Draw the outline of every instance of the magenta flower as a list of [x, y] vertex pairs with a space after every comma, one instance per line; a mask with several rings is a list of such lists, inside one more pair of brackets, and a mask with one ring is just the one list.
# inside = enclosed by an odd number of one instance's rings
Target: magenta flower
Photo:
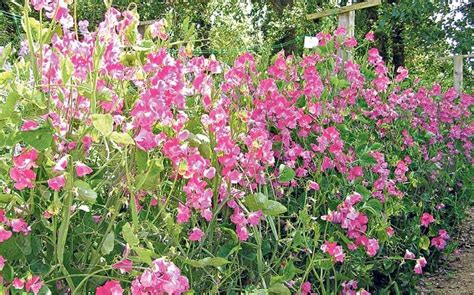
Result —
[[49, 187], [54, 190], [57, 191], [59, 191], [63, 186], [64, 188], [65, 183], [65, 179], [64, 175], [60, 175], [58, 176], [48, 180], [47, 182]]
[[181, 224], [183, 223], [187, 223], [189, 220], [191, 216], [191, 212], [189, 208], [181, 203], [179, 203], [178, 206], [177, 223]]
[[4, 267], [6, 260], [4, 257], [0, 255], [0, 271], [2, 271]]
[[123, 274], [126, 273], [130, 272], [132, 269], [133, 264], [131, 260], [127, 259], [124, 259], [112, 265], [112, 268], [117, 269]]
[[39, 293], [40, 290], [44, 284], [40, 277], [38, 276], [34, 276], [27, 280], [25, 286], [25, 290], [28, 292], [32, 291], [35, 295]]
[[93, 172], [93, 170], [88, 166], [80, 162], [76, 162], [75, 166], [75, 170], [78, 177], [82, 177], [89, 174]]
[[11, 224], [12, 230], [13, 232], [22, 233], [25, 235], [30, 234], [28, 233], [32, 230], [31, 229], [25, 221], [21, 218], [17, 219], [15, 219], [11, 220]]
[[30, 120], [24, 122], [21, 128], [21, 131], [28, 131], [37, 129], [39, 125], [36, 121]]
[[431, 214], [427, 213], [423, 213], [420, 219], [420, 222], [422, 226], [427, 227], [432, 223], [436, 221], [435, 220], [433, 216]]
[[313, 181], [309, 181], [309, 183], [308, 187], [313, 190], [317, 191], [321, 188], [320, 187], [318, 183]]
[[368, 41], [373, 42], [375, 40], [375, 36], [374, 32], [370, 31], [365, 35], [365, 39]]
[[192, 241], [200, 241], [204, 235], [204, 232], [200, 229], [196, 227], [194, 228], [193, 228], [189, 235], [189, 239]]
[[38, 153], [35, 149], [31, 149], [13, 158], [14, 167], [10, 171], [10, 176], [15, 182], [15, 189], [21, 190], [27, 187], [30, 188], [34, 188], [34, 181], [36, 177], [36, 173], [31, 169], [37, 167], [36, 161], [38, 157]]
[[350, 181], [354, 180], [359, 177], [363, 176], [363, 171], [361, 166], [357, 166], [350, 169], [349, 172], [347, 179]]
[[415, 257], [415, 254], [410, 251], [406, 249], [406, 251], [404, 257], [406, 259], [415, 259], [416, 255]]
[[21, 279], [16, 277], [16, 278], [13, 279], [12, 284], [13, 288], [14, 288], [18, 290], [19, 290], [23, 289], [25, 284], [24, 280]]
[[0, 226], [0, 243], [1, 243], [7, 240], [12, 236], [12, 232], [7, 230], [5, 230], [3, 226]]
[[324, 241], [326, 242], [321, 246], [321, 250], [326, 253], [327, 253], [331, 256], [332, 256], [335, 262], [343, 262], [345, 257], [342, 247], [337, 245], [337, 241], [332, 243], [328, 241]]
[[103, 286], [99, 287], [96, 288], [96, 295], [122, 295], [124, 291], [121, 287], [120, 283], [118, 281], [114, 280], [109, 280], [111, 281], [107, 281]]
[[131, 295], [150, 294], [174, 294], [179, 295], [189, 290], [189, 283], [187, 278], [181, 275], [181, 272], [179, 268], [171, 262], [167, 261], [163, 258], [155, 260], [154, 259], [152, 268], [147, 269], [132, 282], [131, 291]]
[[416, 263], [414, 268], [414, 272], [417, 274], [422, 274], [423, 272], [423, 268], [427, 263], [426, 259], [424, 257], [420, 257], [420, 258], [416, 260]]
[[69, 155], [64, 155], [66, 156], [61, 157], [57, 162], [55, 166], [53, 167], [53, 171], [57, 172], [61, 172], [65, 170], [68, 164], [68, 159]]

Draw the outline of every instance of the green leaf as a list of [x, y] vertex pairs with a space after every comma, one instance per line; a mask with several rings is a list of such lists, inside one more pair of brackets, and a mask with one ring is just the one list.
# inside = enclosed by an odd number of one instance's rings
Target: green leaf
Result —
[[106, 237], [103, 244], [102, 245], [101, 250], [102, 254], [106, 255], [113, 251], [113, 247], [114, 249], [115, 236], [113, 231], [111, 231]]
[[72, 63], [69, 59], [68, 57], [64, 57], [61, 61], [61, 73], [62, 81], [65, 85], [68, 82], [72, 75], [74, 70], [74, 67]]
[[135, 247], [132, 249], [136, 252], [137, 256], [135, 258], [136, 261], [139, 262], [150, 264], [151, 264], [153, 255], [154, 256], [156, 256], [154, 252], [152, 250], [143, 248], [141, 247]]
[[263, 209], [268, 200], [267, 196], [261, 193], [254, 193], [256, 194], [251, 194], [246, 197], [245, 196], [245, 201], [244, 201], [247, 208], [251, 211], [257, 211]]
[[270, 216], [276, 216], [284, 213], [287, 212], [287, 208], [285, 206], [278, 202], [273, 200], [268, 200], [265, 204], [264, 208], [263, 209], [263, 213]]
[[113, 129], [113, 119], [111, 115], [109, 114], [93, 114], [92, 117], [93, 126], [104, 136], [108, 136], [112, 133]]
[[93, 203], [95, 202], [97, 198], [97, 194], [90, 186], [87, 182], [81, 180], [77, 180], [74, 182], [76, 198], [77, 196], [79, 200], [80, 200]]
[[355, 189], [359, 194], [363, 196], [363, 200], [367, 200], [371, 197], [371, 193], [367, 188], [362, 185], [358, 184], [360, 185], [356, 185], [356, 189]]
[[373, 165], [377, 163], [377, 161], [370, 155], [366, 153], [367, 154], [363, 154], [360, 158], [361, 165], [365, 167]]
[[51, 146], [53, 139], [53, 131], [51, 128], [47, 127], [42, 127], [35, 130], [21, 132], [20, 137], [26, 144], [31, 146], [40, 151], [46, 150], [47, 148]]
[[191, 265], [191, 266], [201, 268], [209, 266], [218, 267], [225, 265], [229, 263], [230, 263], [227, 259], [220, 257], [208, 257], [198, 260], [185, 259], [184, 263]]
[[377, 214], [381, 213], [383, 208], [382, 203], [377, 199], [371, 199], [365, 203], [365, 206], [372, 208]]
[[16, 102], [19, 100], [19, 96], [17, 92], [16, 91], [12, 91], [7, 95], [5, 103], [1, 103], [0, 106], [0, 120], [4, 120], [10, 117], [11, 117], [12, 113], [13, 113]]
[[136, 235], [134, 234], [132, 229], [129, 223], [128, 222], [124, 224], [122, 228], [122, 235], [125, 241], [132, 247], [138, 245], [139, 241]]
[[268, 290], [269, 294], [287, 295], [291, 295], [291, 293], [289, 289], [283, 284], [281, 283], [276, 283], [278, 284], [273, 284]]
[[325, 270], [329, 270], [332, 269], [333, 265], [333, 261], [332, 258], [322, 258], [318, 259], [315, 259], [314, 261], [314, 265], [317, 269], [318, 268]]
[[295, 175], [296, 175], [295, 171], [291, 168], [287, 166], [282, 165], [280, 168], [279, 181], [282, 182], [288, 182], [294, 179]]
[[430, 241], [428, 237], [426, 236], [422, 236], [419, 242], [419, 247], [424, 250], [428, 250], [430, 245]]
[[131, 136], [127, 133], [123, 133], [115, 132], [115, 131], [110, 134], [110, 139], [117, 144], [128, 145], [134, 145], [135, 143]]

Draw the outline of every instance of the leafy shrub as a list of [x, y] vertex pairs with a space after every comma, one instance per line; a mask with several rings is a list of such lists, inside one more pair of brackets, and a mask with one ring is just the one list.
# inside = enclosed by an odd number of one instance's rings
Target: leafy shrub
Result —
[[[133, 294], [179, 294], [187, 291], [260, 294], [319, 293], [367, 294], [371, 292], [396, 293], [412, 290], [418, 276], [444, 252], [454, 251], [449, 235], [472, 200], [472, 95], [456, 93], [453, 89], [443, 92], [437, 84], [430, 89], [420, 87], [408, 77], [408, 70], [401, 68], [392, 80], [376, 49], [368, 49], [371, 33], [360, 47], [341, 27], [333, 34], [319, 33], [320, 46], [301, 58], [279, 54], [267, 70], [258, 72], [253, 56], [247, 52], [236, 59], [232, 68], [226, 68], [212, 57], [194, 56], [187, 50], [170, 51], [164, 21], [153, 24], [142, 37], [137, 31], [137, 14], [110, 9], [96, 31], [90, 33], [82, 21], [75, 27], [66, 7], [37, 1], [34, 9], [43, 11], [53, 21], [41, 24], [28, 17], [23, 20], [29, 40], [17, 59], [4, 50], [0, 59], [2, 94], [0, 109], [1, 139], [1, 170], [0, 253], [4, 287], [10, 291], [21, 290], [35, 293], [60, 292], [118, 294], [130, 289]], [[336, 51], [363, 51], [360, 63], [338, 59]]]

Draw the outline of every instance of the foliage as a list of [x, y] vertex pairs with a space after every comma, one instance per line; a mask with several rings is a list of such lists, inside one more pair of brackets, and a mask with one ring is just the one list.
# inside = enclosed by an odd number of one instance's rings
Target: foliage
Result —
[[[142, 36], [138, 31], [138, 13], [133, 7], [122, 13], [111, 7], [98, 27], [89, 31], [85, 22], [74, 22], [67, 7], [41, 2], [34, 9], [51, 13], [52, 20], [41, 22], [31, 17], [23, 17], [27, 45], [17, 58], [5, 47], [0, 55], [0, 127], [0, 188], [0, 262], [5, 289], [47, 294], [49, 290], [55, 293], [138, 294], [159, 293], [180, 294], [189, 290], [196, 293], [309, 294], [353, 294], [413, 292], [419, 273], [436, 266], [439, 257], [456, 249], [449, 237], [472, 201], [472, 96], [436, 85], [424, 88], [401, 66], [393, 78], [376, 48], [370, 48], [370, 34], [359, 45], [340, 28], [332, 34], [319, 32], [320, 46], [300, 57], [278, 53], [267, 67], [258, 65], [251, 53], [242, 53], [230, 67], [212, 57], [194, 56], [190, 48], [195, 35], [179, 42], [180, 35], [166, 30], [174, 25], [171, 19], [154, 22]], [[336, 56], [337, 49], [356, 52], [357, 61], [344, 61]], [[188, 25], [181, 32], [193, 31]]]

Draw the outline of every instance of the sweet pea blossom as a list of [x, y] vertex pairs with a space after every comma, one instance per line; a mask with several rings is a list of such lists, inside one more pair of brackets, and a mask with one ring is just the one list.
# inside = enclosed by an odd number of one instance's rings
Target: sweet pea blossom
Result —
[[193, 228], [189, 235], [189, 239], [192, 241], [200, 241], [204, 235], [204, 232], [200, 229], [196, 227], [194, 228]]
[[112, 265], [112, 268], [117, 269], [123, 274], [126, 273], [130, 272], [132, 270], [133, 264], [131, 260], [127, 259], [124, 259]]
[[345, 257], [345, 255], [341, 246], [338, 246], [336, 242], [330, 243], [332, 242], [326, 241], [325, 242], [321, 247], [321, 250], [326, 253], [327, 253], [331, 256], [332, 256], [335, 262], [343, 262]]
[[64, 175], [60, 175], [58, 176], [48, 180], [47, 182], [49, 187], [54, 190], [57, 191], [59, 191], [63, 186], [64, 188], [65, 183], [65, 179]]
[[39, 293], [40, 290], [44, 284], [40, 277], [38, 276], [33, 276], [25, 282], [25, 290], [28, 292], [32, 291], [35, 295]]
[[76, 162], [75, 165], [75, 171], [78, 177], [82, 177], [89, 174], [93, 172], [93, 171], [90, 167], [86, 165], [81, 162]]
[[4, 267], [6, 260], [4, 257], [0, 255], [0, 271], [2, 271]]
[[24, 234], [22, 235], [28, 235], [31, 230], [30, 226], [21, 218], [17, 218], [19, 219], [15, 219], [11, 220], [10, 224], [13, 232], [22, 233]]
[[187, 278], [181, 275], [181, 272], [179, 268], [171, 262], [168, 261], [161, 257], [160, 259], [154, 260], [151, 268], [147, 269], [138, 277], [133, 280], [131, 288], [131, 295], [150, 294], [154, 293], [159, 294], [174, 294], [179, 295], [189, 290], [189, 283]]
[[181, 203], [179, 203], [178, 206], [178, 213], [176, 219], [177, 217], [177, 223], [181, 224], [183, 223], [187, 223], [189, 220], [191, 216], [191, 212], [189, 208]]
[[12, 284], [13, 288], [19, 290], [23, 289], [25, 284], [24, 280], [21, 279], [16, 277], [16, 278], [13, 279]]
[[1, 243], [7, 240], [12, 236], [12, 232], [8, 230], [5, 230], [3, 226], [1, 224], [0, 226], [0, 243]]
[[96, 291], [96, 295], [122, 295], [124, 291], [121, 287], [119, 282], [115, 280], [109, 280], [111, 281], [107, 281], [103, 286], [99, 287], [97, 287]]
[[57, 172], [61, 172], [65, 170], [68, 164], [68, 161], [69, 155], [65, 155], [58, 160], [53, 168], [53, 171]]
[[423, 272], [423, 268], [427, 263], [426, 259], [424, 257], [420, 257], [420, 258], [416, 260], [416, 263], [414, 268], [414, 272], [417, 274], [422, 274]]
[[416, 257], [414, 253], [413, 253], [407, 249], [406, 249], [404, 257], [406, 259], [415, 259], [415, 257]]
[[431, 214], [427, 213], [423, 213], [420, 219], [420, 222], [422, 226], [427, 227], [430, 225], [428, 224], [435, 222], [435, 220], [433, 216]]
[[365, 35], [365, 39], [368, 41], [373, 42], [375, 40], [375, 36], [374, 32], [370, 31]]
[[19, 190], [26, 188], [34, 188], [34, 181], [36, 177], [36, 173], [31, 169], [37, 167], [36, 162], [38, 157], [38, 153], [33, 147], [32, 149], [25, 151], [21, 154], [13, 158], [14, 167], [10, 171], [10, 176], [15, 182], [15, 188]]

